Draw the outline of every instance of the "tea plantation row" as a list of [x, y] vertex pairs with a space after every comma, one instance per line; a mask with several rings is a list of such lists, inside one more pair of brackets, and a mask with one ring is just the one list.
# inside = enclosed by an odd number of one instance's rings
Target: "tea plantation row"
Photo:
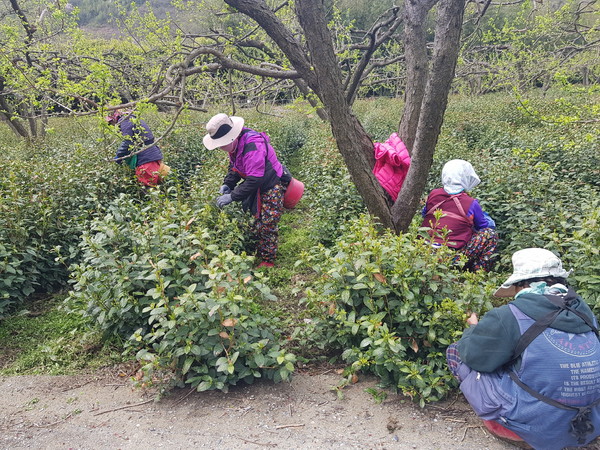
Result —
[[[478, 98], [455, 98], [451, 101], [429, 181], [431, 189], [439, 184], [439, 170], [447, 159], [462, 158], [471, 161], [483, 181], [473, 193], [496, 221], [501, 240], [495, 272], [471, 274], [452, 266], [450, 250], [433, 251], [418, 237], [419, 215], [408, 233], [399, 236], [382, 231], [368, 217], [337, 152], [327, 126], [307, 112], [284, 110], [273, 116], [244, 111], [247, 124], [269, 133], [281, 159], [306, 186], [306, 193], [297, 210], [285, 213], [281, 225], [281, 247], [276, 270], [255, 270], [253, 257], [247, 252], [246, 217], [235, 205], [220, 211], [213, 204], [227, 165], [223, 153], [205, 150], [201, 143], [206, 115], [188, 115], [162, 144], [165, 159], [174, 171], [166, 183], [150, 194], [140, 193], [129, 171], [110, 162], [115, 144], [92, 119], [64, 119], [52, 124], [55, 128], [44, 141], [31, 145], [15, 140], [6, 129], [0, 139], [3, 148], [0, 210], [0, 314], [6, 322], [33, 297], [45, 292], [69, 292], [65, 303], [73, 314], [81, 314], [108, 339], [118, 339], [122, 348], [142, 362], [144, 375], [140, 382], [164, 390], [186, 383], [200, 390], [225, 389], [230, 385], [263, 377], [277, 381], [289, 378], [299, 358], [307, 364], [318, 359], [342, 359], [346, 364], [345, 381], [364, 371], [378, 375], [383, 383], [422, 402], [440, 399], [456, 386], [443, 361], [445, 348], [462, 333], [466, 311], [484, 312], [495, 304], [490, 294], [508, 273], [512, 251], [525, 247], [542, 246], [560, 253], [566, 266], [575, 268], [571, 281], [588, 302], [600, 313], [600, 271], [599, 132], [597, 124], [544, 121], [519, 109], [517, 102], [505, 94]], [[383, 141], [396, 129], [401, 110], [398, 100], [378, 100], [359, 102], [355, 111], [374, 140]], [[534, 108], [558, 115], [563, 104], [548, 96], [531, 102]], [[157, 114], [146, 118], [157, 134], [168, 127], [167, 117]], [[594, 102], [593, 98], [572, 97], [570, 102]]]

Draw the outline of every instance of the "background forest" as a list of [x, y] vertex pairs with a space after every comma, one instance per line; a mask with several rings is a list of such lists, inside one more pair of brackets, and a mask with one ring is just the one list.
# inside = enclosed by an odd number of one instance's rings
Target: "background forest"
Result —
[[[599, 82], [599, 20], [596, 1], [534, 2], [503, 8], [490, 2], [468, 3], [454, 80], [424, 192], [439, 185], [441, 166], [451, 158], [469, 159], [482, 179], [474, 194], [496, 222], [501, 239], [496, 269], [489, 273], [460, 271], [447, 248], [433, 252], [423, 239], [416, 208], [408, 229], [400, 232], [384, 227], [370, 215], [319, 103], [295, 78], [268, 78], [267, 73], [247, 69], [258, 60], [260, 68], [283, 66], [284, 58], [272, 49], [237, 46], [241, 37], [265, 40], [256, 27], [216, 1], [180, 2], [153, 12], [153, 3], [86, 2], [56, 3], [20, 2], [30, 29], [10, 7], [3, 15], [0, 112], [5, 120], [0, 129], [3, 175], [0, 179], [0, 357], [3, 373], [60, 373], [93, 368], [124, 358], [139, 360], [143, 375], [138, 382], [162, 391], [187, 384], [199, 390], [219, 389], [258, 378], [286, 380], [299, 364], [342, 363], [345, 368], [338, 390], [361, 373], [374, 373], [387, 386], [423, 403], [443, 398], [456, 384], [445, 367], [444, 350], [462, 332], [467, 310], [482, 314], [499, 301], [490, 295], [509, 273], [511, 252], [532, 245], [559, 252], [566, 267], [576, 269], [570, 280], [596, 312], [600, 312]], [[220, 110], [244, 116], [248, 124], [269, 134], [281, 160], [307, 188], [298, 207], [283, 214], [277, 268], [257, 270], [247, 250], [246, 217], [234, 204], [220, 211], [213, 203], [227, 168], [222, 154], [203, 148], [204, 123]], [[359, 123], [376, 143], [397, 131], [403, 112], [406, 84], [401, 39], [391, 37], [375, 51], [350, 103]], [[173, 171], [164, 185], [148, 194], [141, 193], [127, 168], [111, 163], [120, 138], [102, 119], [116, 104], [133, 108], [150, 124]], [[359, 35], [392, 6], [389, 2], [346, 1], [331, 2], [328, 19], [344, 78], [351, 84], [353, 70], [363, 62]], [[208, 49], [185, 67], [200, 69], [181, 87], [160, 95], [179, 56]], [[218, 52], [245, 63], [225, 68]]]

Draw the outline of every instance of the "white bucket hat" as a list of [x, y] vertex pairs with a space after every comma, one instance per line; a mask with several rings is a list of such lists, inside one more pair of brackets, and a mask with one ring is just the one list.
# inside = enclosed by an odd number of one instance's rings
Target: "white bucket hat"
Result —
[[206, 129], [209, 133], [203, 137], [203, 142], [206, 148], [210, 150], [228, 145], [238, 137], [244, 125], [244, 120], [242, 117], [232, 116], [228, 116], [223, 113], [219, 113], [211, 118], [206, 125]]
[[508, 297], [512, 296], [516, 293], [514, 284], [521, 281], [535, 278], [548, 277], [567, 278], [573, 270], [567, 271], [563, 269], [561, 260], [555, 254], [548, 250], [541, 248], [527, 248], [515, 252], [512, 257], [513, 270], [512, 274], [493, 295], [497, 297]]

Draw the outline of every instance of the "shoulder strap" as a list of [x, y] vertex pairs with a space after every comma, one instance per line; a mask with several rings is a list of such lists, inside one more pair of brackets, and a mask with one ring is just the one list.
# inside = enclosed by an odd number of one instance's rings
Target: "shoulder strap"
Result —
[[468, 217], [462, 205], [457, 196], [453, 196], [451, 197], [460, 213], [465, 217], [468, 218]]
[[428, 210], [426, 211], [426, 215], [427, 215], [438, 209], [441, 205], [447, 201], [449, 199], [444, 199], [436, 204]]
[[457, 208], [460, 213], [461, 214], [457, 214], [452, 212], [444, 211], [444, 215], [467, 222], [471, 227], [473, 224], [473, 219], [467, 216], [461, 203], [457, 196], [461, 194], [451, 194], [451, 196], [439, 202], [428, 210], [425, 215], [427, 215], [433, 212], [438, 209], [441, 205], [450, 199], [452, 199], [457, 207]]
[[514, 371], [510, 370], [508, 373], [511, 379], [519, 386], [535, 398], [547, 404], [564, 410], [578, 412], [570, 422], [570, 434], [576, 438], [579, 444], [584, 444], [588, 435], [594, 432], [594, 426], [590, 419], [591, 410], [600, 404], [600, 398], [588, 405], [581, 407], [566, 405], [542, 394], [536, 391], [526, 384], [522, 382]]
[[517, 360], [532, 341], [538, 336], [553, 322], [563, 309], [559, 308], [558, 310], [552, 311], [540, 319], [539, 319], [524, 332], [521, 336], [515, 347], [511, 360], [505, 365], [508, 367], [512, 366]]
[[571, 288], [565, 297], [554, 295], [544, 295], [553, 304], [559, 308], [554, 311], [552, 311], [540, 319], [539, 319], [522, 334], [515, 348], [511, 359], [506, 366], [509, 367], [514, 364], [519, 357], [531, 342], [549, 326], [550, 326], [562, 311], [567, 310], [575, 314], [583, 320], [598, 337], [599, 335], [599, 330], [585, 314], [571, 308], [570, 304], [576, 297], [576, 293]]
[[599, 333], [599, 329], [593, 324], [591, 319], [583, 313], [572, 308], [571, 304], [577, 297], [577, 295], [573, 289], [569, 288], [567, 295], [563, 297], [555, 295], [545, 295], [546, 298], [552, 303], [562, 309], [567, 310], [571, 312], [581, 318], [590, 328], [596, 335], [596, 336], [600, 337]]

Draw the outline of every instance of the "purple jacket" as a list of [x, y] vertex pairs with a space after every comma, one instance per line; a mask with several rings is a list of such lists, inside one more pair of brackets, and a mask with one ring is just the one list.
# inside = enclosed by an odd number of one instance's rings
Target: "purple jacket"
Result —
[[[149, 145], [154, 142], [154, 137], [148, 125], [142, 120], [132, 120], [135, 116], [124, 116], [118, 121], [120, 132], [125, 138], [119, 147], [116, 154], [116, 158], [124, 157]], [[159, 161], [164, 158], [160, 149], [157, 145], [153, 145], [137, 155], [137, 166], [154, 161]]]
[[[283, 167], [279, 161], [267, 135], [248, 128], [243, 128], [236, 148], [230, 155], [230, 162], [229, 171], [224, 180], [224, 184], [231, 189], [232, 200], [242, 202], [243, 209], [258, 214], [258, 205], [260, 194], [269, 190], [281, 182], [281, 177], [283, 173]], [[242, 183], [238, 184], [243, 179]]]

